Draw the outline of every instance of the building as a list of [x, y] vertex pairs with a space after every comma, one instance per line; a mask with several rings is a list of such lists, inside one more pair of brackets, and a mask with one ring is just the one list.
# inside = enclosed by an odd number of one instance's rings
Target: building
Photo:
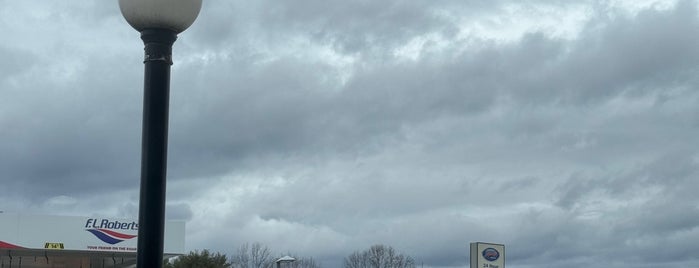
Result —
[[[0, 212], [0, 267], [5, 268], [21, 267], [26, 268], [62, 267], [73, 268], [135, 267], [138, 229], [137, 221], [132, 220], [92, 217], [75, 217], [21, 214]], [[185, 223], [180, 221], [167, 221], [165, 228], [164, 252], [166, 258], [177, 256], [184, 254], [184, 241]]]

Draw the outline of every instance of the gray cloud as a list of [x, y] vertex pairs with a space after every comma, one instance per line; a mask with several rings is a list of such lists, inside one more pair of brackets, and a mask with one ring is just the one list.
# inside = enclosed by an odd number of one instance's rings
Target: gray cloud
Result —
[[[697, 85], [697, 7], [695, 1], [679, 1], [669, 8], [641, 7], [637, 13], [611, 3], [591, 2], [442, 1], [386, 1], [206, 2], [200, 18], [176, 43], [172, 80], [168, 218], [187, 221], [187, 248], [211, 248], [230, 254], [240, 243], [260, 241], [280, 252], [288, 251], [315, 257], [329, 267], [337, 266], [344, 256], [378, 242], [391, 245], [429, 267], [458, 267], [467, 264], [468, 241], [492, 241], [507, 244], [508, 267], [590, 267], [604, 262], [611, 267], [696, 267], [698, 200], [691, 190], [696, 188]], [[50, 4], [2, 2], [15, 12], [1, 11], [0, 22], [9, 26], [0, 50], [0, 148], [0, 183], [14, 190], [0, 195], [1, 209], [56, 214], [135, 217], [137, 213], [142, 82], [141, 41], [121, 18], [115, 5], [99, 2]], [[577, 33], [571, 37], [558, 36], [544, 23], [548, 17], [579, 9], [587, 10]], [[483, 35], [478, 29], [492, 30], [492, 35]]]

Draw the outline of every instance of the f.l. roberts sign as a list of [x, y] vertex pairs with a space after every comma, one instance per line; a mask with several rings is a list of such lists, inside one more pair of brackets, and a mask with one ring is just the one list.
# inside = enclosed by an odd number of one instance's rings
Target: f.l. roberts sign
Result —
[[[0, 252], [4, 249], [21, 250], [50, 250], [116, 252], [136, 252], [138, 243], [138, 223], [134, 220], [130, 220], [95, 217], [75, 217], [40, 215], [0, 213]], [[184, 222], [166, 221], [165, 226], [164, 254], [184, 254], [184, 236], [185, 226]]]
[[504, 245], [500, 244], [484, 243], [480, 242], [470, 243], [470, 268], [505, 268], [505, 249]]

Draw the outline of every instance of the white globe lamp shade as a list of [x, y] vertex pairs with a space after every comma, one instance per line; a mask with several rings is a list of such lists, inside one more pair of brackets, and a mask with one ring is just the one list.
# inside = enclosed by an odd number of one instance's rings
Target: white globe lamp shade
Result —
[[179, 33], [187, 29], [196, 20], [201, 8], [202, 0], [119, 0], [119, 4], [122, 14], [128, 23], [139, 32], [148, 29], [166, 29], [174, 32]]

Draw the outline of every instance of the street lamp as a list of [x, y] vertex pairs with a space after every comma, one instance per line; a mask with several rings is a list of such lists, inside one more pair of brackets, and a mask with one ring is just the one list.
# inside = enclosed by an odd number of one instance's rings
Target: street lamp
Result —
[[161, 268], [163, 263], [165, 211], [167, 152], [170, 69], [172, 63], [172, 46], [177, 38], [177, 34], [188, 28], [197, 17], [201, 8], [202, 0], [119, 0], [120, 9], [127, 22], [140, 33], [145, 46], [145, 53], [144, 62], [145, 68], [142, 143], [141, 176], [139, 208], [139, 222], [137, 256], [137, 268]]

